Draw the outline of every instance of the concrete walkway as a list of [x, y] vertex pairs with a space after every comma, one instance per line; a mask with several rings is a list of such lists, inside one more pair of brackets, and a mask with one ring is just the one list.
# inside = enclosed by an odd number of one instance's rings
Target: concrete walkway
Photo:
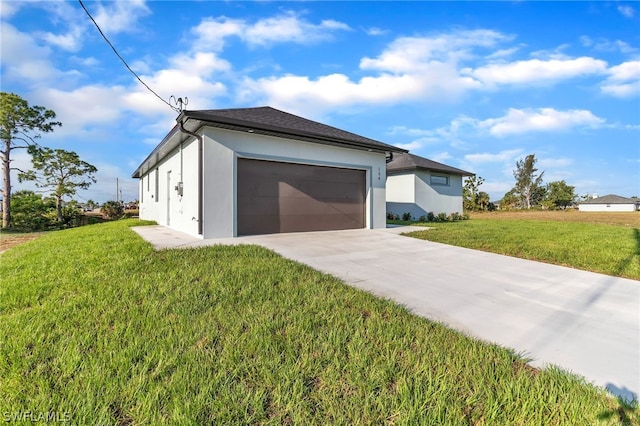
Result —
[[356, 230], [266, 235], [224, 239], [202, 240], [159, 226], [146, 226], [133, 229], [157, 248], [193, 247], [218, 244], [257, 244], [344, 280], [348, 284], [400, 303], [419, 315], [442, 322], [469, 335], [512, 348], [530, 358], [534, 367], [554, 364], [579, 375], [619, 396], [629, 400], [640, 395], [640, 281], [625, 279], [435, 243], [397, 235], [413, 227], [392, 228], [384, 230]]

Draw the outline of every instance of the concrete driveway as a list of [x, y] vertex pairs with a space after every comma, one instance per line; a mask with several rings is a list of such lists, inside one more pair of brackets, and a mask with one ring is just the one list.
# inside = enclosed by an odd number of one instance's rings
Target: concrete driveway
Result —
[[410, 231], [411, 227], [391, 228], [384, 230], [356, 230], [266, 235], [214, 240], [202, 240], [159, 226], [146, 226], [133, 229], [157, 248], [191, 247], [218, 244], [257, 244], [273, 250], [287, 257], [333, 275], [353, 286], [400, 303], [419, 315], [442, 322], [469, 335], [512, 348], [530, 358], [534, 366], [553, 364], [585, 377], [589, 381], [629, 400], [640, 395], [640, 281], [620, 278], [409, 238], [397, 234]]

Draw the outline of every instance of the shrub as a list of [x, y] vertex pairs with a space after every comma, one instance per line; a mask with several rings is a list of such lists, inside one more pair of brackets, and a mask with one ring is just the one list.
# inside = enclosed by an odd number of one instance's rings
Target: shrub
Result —
[[412, 220], [412, 216], [411, 213], [407, 212], [405, 212], [404, 214], [403, 212], [402, 219], [404, 221], [410, 221]]
[[418, 219], [419, 222], [427, 222], [427, 217], [425, 215], [421, 215]]
[[106, 201], [101, 208], [102, 213], [106, 218], [114, 220], [121, 219], [124, 215], [124, 208], [122, 204], [118, 202], [114, 201]]
[[34, 193], [33, 191], [22, 190], [14, 193], [11, 198], [12, 220], [13, 227], [19, 230], [30, 231], [38, 231], [45, 230], [54, 225], [56, 220], [55, 205], [54, 201], [50, 199], [43, 199], [42, 195]]
[[427, 216], [427, 220], [428, 222], [432, 222], [435, 221], [435, 217], [434, 213], [430, 211], [431, 212], [428, 212]]
[[437, 221], [442, 222], [446, 222], [448, 219], [448, 217], [446, 213], [442, 212], [437, 215]]
[[457, 212], [453, 212], [455, 213], [451, 213], [450, 217], [449, 215], [449, 220], [452, 221], [458, 221], [462, 220], [462, 216]]
[[62, 207], [62, 224], [61, 222], [62, 227], [74, 227], [79, 226], [82, 224], [84, 216], [77, 202], [71, 201], [66, 205]]

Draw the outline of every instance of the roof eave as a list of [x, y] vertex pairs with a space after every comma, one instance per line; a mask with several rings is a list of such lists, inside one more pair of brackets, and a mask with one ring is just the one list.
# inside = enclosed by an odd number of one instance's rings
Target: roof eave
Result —
[[379, 152], [387, 152], [406, 153], [409, 151], [379, 142], [382, 146], [374, 144], [370, 144], [339, 138], [331, 138], [312, 132], [307, 132], [298, 130], [294, 131], [281, 127], [261, 123], [257, 123], [225, 117], [220, 117], [212, 118], [203, 113], [196, 111], [183, 111], [178, 118], [185, 117], [195, 119], [199, 121], [198, 129], [208, 124], [214, 127], [225, 128], [238, 131], [250, 131], [254, 133], [275, 136], [280, 136], [289, 139], [294, 139], [298, 140], [302, 137], [311, 142], [321, 143], [338, 146], [350, 146], [356, 149], [361, 149]]
[[433, 168], [429, 168], [416, 166], [409, 166], [411, 167], [406, 167], [389, 170], [387, 170], [387, 175], [391, 175], [395, 173], [400, 173], [414, 171], [418, 170], [427, 171], [432, 171], [436, 172], [452, 174], [464, 176], [473, 176], [476, 174], [459, 169], [453, 170], [449, 170]]
[[177, 124], [172, 129], [136, 169], [131, 176], [133, 178], [141, 178], [149, 170], [160, 161], [179, 144], [184, 140]]

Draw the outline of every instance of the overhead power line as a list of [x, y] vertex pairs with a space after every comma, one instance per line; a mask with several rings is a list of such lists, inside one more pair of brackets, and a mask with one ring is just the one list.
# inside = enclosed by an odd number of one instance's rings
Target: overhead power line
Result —
[[[116, 55], [122, 62], [125, 66], [136, 78], [140, 83], [159, 99], [177, 113], [181, 112], [182, 103], [179, 104], [180, 108], [173, 106], [159, 95], [152, 89], [140, 78], [136, 72], [132, 70], [123, 57], [121, 56], [113, 45], [106, 36], [88, 10], [85, 6], [82, 0], [77, 0], [87, 15], [93, 23], [103, 38], [106, 42], [111, 48]], [[181, 102], [183, 100], [179, 98]]]

